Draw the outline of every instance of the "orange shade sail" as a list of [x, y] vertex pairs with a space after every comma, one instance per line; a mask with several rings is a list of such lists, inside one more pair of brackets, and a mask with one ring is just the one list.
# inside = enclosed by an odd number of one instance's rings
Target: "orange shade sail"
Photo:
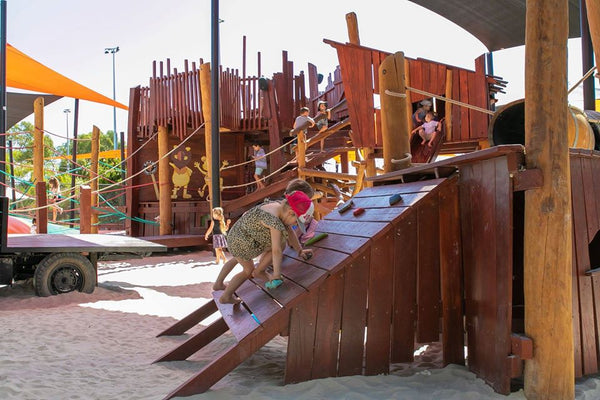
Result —
[[82, 85], [45, 66], [7, 43], [6, 48], [6, 86], [10, 87], [85, 100], [112, 106], [127, 110], [128, 107]]

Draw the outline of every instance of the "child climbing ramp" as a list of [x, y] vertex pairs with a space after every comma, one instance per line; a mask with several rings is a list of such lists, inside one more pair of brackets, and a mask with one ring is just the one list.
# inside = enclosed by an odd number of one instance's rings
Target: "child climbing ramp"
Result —
[[[314, 205], [308, 196], [299, 190], [285, 196], [285, 200], [264, 203], [249, 210], [234, 224], [229, 233], [228, 240], [228, 248], [233, 257], [223, 267], [213, 286], [213, 290], [225, 290], [219, 299], [220, 303], [230, 303], [235, 304], [241, 301], [238, 297], [234, 296], [234, 292], [251, 276], [268, 278], [268, 282], [264, 285], [269, 289], [275, 289], [284, 283], [281, 276], [281, 265], [284, 243], [287, 239], [287, 227], [297, 224], [302, 231], [306, 220], [314, 212]], [[243, 270], [234, 276], [226, 287], [224, 281], [228, 273], [237, 262], [242, 265]], [[268, 274], [265, 270], [272, 263], [274, 273]], [[261, 256], [259, 263], [256, 268], [252, 259]]]

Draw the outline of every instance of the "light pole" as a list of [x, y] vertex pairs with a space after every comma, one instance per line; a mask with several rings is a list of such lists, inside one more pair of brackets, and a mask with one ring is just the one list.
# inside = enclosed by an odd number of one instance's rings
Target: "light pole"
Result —
[[[119, 46], [111, 48], [105, 48], [105, 54], [112, 54], [112, 62], [113, 84], [113, 100], [116, 101], [116, 97], [115, 74], [115, 55], [119, 50]], [[116, 108], [117, 107], [113, 106], [113, 118], [114, 150], [118, 149], [118, 140], [116, 124]]]
[[65, 113], [66, 119], [66, 148], [67, 156], [70, 155], [70, 151], [69, 134], [69, 113], [72, 111], [69, 109], [64, 109], [63, 112]]

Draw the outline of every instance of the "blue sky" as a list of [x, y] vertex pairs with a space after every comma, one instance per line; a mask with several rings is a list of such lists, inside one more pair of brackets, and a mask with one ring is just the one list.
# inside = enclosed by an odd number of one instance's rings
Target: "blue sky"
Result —
[[[104, 48], [120, 46], [120, 51], [116, 55], [116, 100], [127, 105], [130, 87], [148, 85], [153, 60], [163, 61], [170, 57], [172, 67], [183, 69], [183, 59], [210, 61], [210, 0], [174, 0], [170, 2], [150, 0], [53, 0], [7, 0], [7, 39], [10, 44], [58, 72], [107, 96], [112, 97], [112, 56], [104, 54]], [[247, 36], [247, 60], [248, 74], [256, 74], [257, 51], [261, 51], [263, 75], [268, 76], [281, 70], [281, 51], [286, 50], [296, 73], [307, 70], [307, 63], [313, 63], [325, 75], [334, 70], [338, 60], [334, 49], [322, 42], [324, 38], [342, 42], [347, 40], [345, 14], [352, 11], [357, 13], [361, 44], [390, 52], [403, 51], [407, 57], [421, 57], [473, 69], [474, 59], [487, 51], [480, 42], [452, 23], [406, 0], [285, 1], [281, 0], [222, 0], [220, 6], [221, 61], [223, 66], [242, 69], [242, 37]], [[507, 94], [499, 97], [500, 104], [523, 98], [523, 47], [494, 52], [494, 73], [509, 81]], [[90, 131], [95, 123], [103, 131], [113, 130], [113, 108], [81, 101], [79, 133]], [[73, 109], [74, 99], [63, 99], [45, 108], [45, 129], [64, 136], [66, 129], [65, 108]], [[579, 40], [569, 40], [569, 82], [575, 82], [582, 76]], [[117, 109], [117, 131], [127, 131], [127, 112]], [[571, 104], [581, 107], [581, 91], [575, 91], [570, 98]], [[73, 113], [69, 117], [71, 135]]]

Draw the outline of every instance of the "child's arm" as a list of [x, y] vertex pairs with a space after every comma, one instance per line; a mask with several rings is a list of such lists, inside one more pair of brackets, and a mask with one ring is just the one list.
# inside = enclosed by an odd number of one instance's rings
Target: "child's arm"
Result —
[[205, 240], [208, 240], [208, 237], [213, 230], [214, 226], [214, 220], [211, 219], [211, 222], [209, 227], [205, 234]]

